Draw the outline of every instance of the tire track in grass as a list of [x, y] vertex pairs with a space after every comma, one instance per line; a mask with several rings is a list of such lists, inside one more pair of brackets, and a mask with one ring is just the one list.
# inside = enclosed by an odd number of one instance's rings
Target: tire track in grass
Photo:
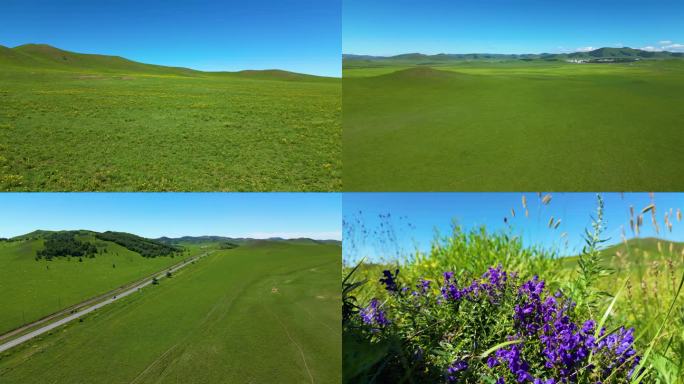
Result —
[[309, 317], [320, 325], [321, 325], [328, 329], [332, 332], [336, 334], [340, 332], [339, 331], [334, 329], [331, 327], [325, 322], [314, 316], [311, 311], [300, 303], [296, 301], [295, 305], [296, 305], [305, 312], [306, 312]]
[[294, 339], [289, 332], [285, 325], [278, 316], [265, 305], [261, 304], [278, 322], [284, 330], [286, 334], [292, 343], [296, 346], [299, 351], [303, 361], [304, 365], [312, 384], [316, 383], [315, 382], [314, 378], [308, 366], [306, 358], [302, 348]]
[[[222, 299], [217, 301], [217, 302], [207, 313], [200, 323], [194, 328], [187, 332], [187, 333], [183, 339], [168, 349], [153, 361], [128, 384], [137, 384], [161, 362], [172, 352], [182, 344], [187, 344], [189, 340], [208, 320], [218, 308], [219, 304], [229, 294], [226, 294]], [[162, 369], [162, 371], [158, 378], [161, 379], [164, 375], [164, 374], [176, 359], [171, 359], [171, 363], [165, 365]]]
[[151, 363], [131, 381], [129, 384], [135, 384], [139, 383], [142, 378], [153, 368], [161, 361], [170, 353], [179, 346], [180, 343], [176, 343]]
[[[315, 321], [319, 324], [322, 325], [334, 333], [339, 333], [339, 330], [336, 330], [329, 326], [326, 322], [322, 321], [319, 317], [314, 316], [312, 312], [308, 308], [301, 304], [301, 302], [295, 301], [294, 304], [305, 312], [311, 319]], [[323, 265], [318, 265], [310, 270], [310, 271], [327, 266], [327, 264], [321, 264]], [[296, 278], [304, 277], [298, 270]]]
[[[227, 300], [231, 295], [235, 296], [234, 292], [228, 291], [214, 304], [197, 326], [187, 332], [184, 338], [174, 345], [153, 361], [139, 374], [128, 384], [137, 384], [144, 380], [164, 359], [170, 361], [160, 368], [161, 371], [157, 377], [156, 382], [161, 382], [169, 373], [170, 369], [187, 348], [193, 337], [221, 321], [227, 312], [231, 309], [233, 300]], [[248, 285], [245, 285], [238, 291], [237, 296], [241, 295], [245, 290]], [[225, 309], [221, 309], [222, 305], [226, 303], [230, 304]], [[169, 354], [174, 351], [175, 356]], [[218, 317], [214, 320], [211, 320], [213, 317]], [[182, 345], [182, 348], [177, 348]]]
[[[232, 300], [230, 300], [230, 305], [220, 313], [217, 314], [217, 319], [210, 321], [210, 320], [220, 309], [222, 304], [226, 302], [231, 293], [229, 291], [215, 303], [211, 310], [207, 312], [201, 323], [187, 333], [184, 339], [175, 345], [172, 349], [182, 344], [183, 348], [178, 351], [173, 356], [169, 356], [169, 362], [159, 369], [162, 369], [155, 382], [160, 383], [168, 376], [172, 368], [175, 364], [183, 355], [187, 349], [193, 337], [217, 324], [224, 317], [226, 312], [232, 307]], [[149, 374], [150, 369], [166, 357], [162, 355], [152, 363], [147, 370]], [[245, 291], [243, 289], [238, 292]], [[132, 382], [129, 384], [137, 384]], [[141, 375], [145, 374], [144, 371]]]
[[[327, 328], [333, 332], [337, 332], [327, 324], [312, 314], [310, 310], [297, 301], [292, 302], [302, 310], [313, 320]], [[289, 281], [293, 281], [303, 276], [301, 273], [305, 270], [303, 269], [287, 274], [287, 276], [295, 275], [296, 276]], [[273, 288], [274, 287], [278, 286], [277, 282], [273, 279], [272, 281]], [[321, 265], [314, 268], [321, 267], [326, 265]], [[309, 272], [312, 268], [308, 268]]]

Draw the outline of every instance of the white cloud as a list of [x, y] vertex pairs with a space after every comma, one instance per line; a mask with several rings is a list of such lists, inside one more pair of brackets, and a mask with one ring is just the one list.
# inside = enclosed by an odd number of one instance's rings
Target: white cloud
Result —
[[577, 52], [586, 52], [594, 50], [596, 48], [589, 46], [585, 47], [581, 47], [576, 49]]
[[655, 52], [662, 51], [662, 48], [660, 48], [652, 46], [646, 46], [644, 47], [638, 48], [645, 51]]
[[672, 44], [672, 41], [668, 40], [663, 40], [658, 42], [659, 45], [667, 45]]
[[684, 44], [681, 44], [676, 43], [672, 44], [666, 45], [662, 47], [663, 50], [674, 51], [679, 52], [684, 51]]

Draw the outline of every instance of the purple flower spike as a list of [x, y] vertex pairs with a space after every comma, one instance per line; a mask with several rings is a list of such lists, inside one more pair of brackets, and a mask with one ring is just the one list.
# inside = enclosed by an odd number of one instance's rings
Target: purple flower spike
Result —
[[[389, 320], [387, 319], [384, 311], [379, 308], [379, 300], [373, 298], [367, 307], [363, 308], [359, 311], [361, 318], [364, 323], [373, 327], [377, 326], [382, 327], [386, 326], [390, 324]], [[378, 328], [372, 328], [373, 331], [378, 331]]]
[[431, 281], [421, 278], [416, 286], [418, 288], [418, 292], [422, 294], [426, 294], [429, 290], [431, 282]]
[[388, 270], [384, 270], [383, 273], [384, 277], [379, 280], [380, 282], [381, 283], [385, 285], [387, 291], [392, 292], [396, 292], [399, 290], [398, 285], [396, 279], [397, 278], [399, 273], [399, 269], [396, 269], [394, 274], [393, 274]]
[[463, 360], [455, 360], [447, 369], [447, 378], [449, 382], [458, 382], [458, 374], [463, 371], [468, 369], [468, 363]]

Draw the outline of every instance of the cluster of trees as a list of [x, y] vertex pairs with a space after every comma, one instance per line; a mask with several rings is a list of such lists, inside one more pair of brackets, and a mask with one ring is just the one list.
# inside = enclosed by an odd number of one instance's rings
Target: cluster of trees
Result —
[[223, 242], [219, 245], [219, 249], [232, 249], [238, 247], [238, 245], [234, 243], [229, 242], [225, 241], [227, 242]]
[[96, 235], [99, 240], [110, 241], [122, 246], [129, 250], [136, 252], [145, 257], [153, 258], [159, 256], [174, 256], [182, 251], [180, 248], [144, 238], [128, 233], [107, 231]]
[[14, 242], [23, 241], [23, 239], [17, 238], [0, 238], [0, 242], [5, 242], [9, 243]]
[[90, 243], [82, 242], [75, 238], [75, 233], [71, 232], [58, 232], [51, 234], [45, 238], [44, 249], [37, 251], [36, 258], [39, 259], [44, 258], [49, 260], [55, 257], [73, 256], [76, 257], [93, 257], [98, 251], [96, 246]]

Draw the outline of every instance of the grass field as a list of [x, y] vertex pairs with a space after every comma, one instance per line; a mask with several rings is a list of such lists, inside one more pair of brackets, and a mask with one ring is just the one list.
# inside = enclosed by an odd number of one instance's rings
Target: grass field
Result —
[[260, 241], [211, 254], [156, 286], [150, 286], [85, 318], [82, 323], [75, 322], [45, 337], [9, 351], [0, 358], [0, 382], [5, 383], [89, 383], [105, 381], [109, 383], [271, 383], [275, 381], [291, 383], [339, 383], [341, 362], [339, 273], [340, 269], [340, 246], [332, 244]]
[[12, 49], [0, 46], [0, 189], [16, 191], [246, 191], [336, 191], [341, 189], [341, 84], [339, 79], [318, 77], [279, 71], [248, 71], [232, 73], [210, 73], [141, 64], [116, 57], [77, 54], [42, 45], [30, 45]]
[[85, 300], [162, 270], [167, 267], [180, 262], [183, 258], [205, 252], [198, 246], [188, 247], [188, 252], [181, 257], [167, 257], [145, 258], [115, 243], [98, 240], [91, 235], [80, 236], [81, 241], [92, 242], [103, 249], [107, 248], [107, 253], [90, 258], [83, 258], [80, 263], [77, 258], [56, 258], [50, 261], [43, 260], [35, 261], [36, 251], [43, 248], [44, 239], [36, 239], [12, 242], [0, 242], [0, 288], [4, 293], [0, 298], [0, 335], [8, 331]]
[[460, 61], [417, 66], [405, 61], [346, 62], [343, 74], [344, 180], [345, 190], [444, 191], [562, 190], [567, 191], [605, 190], [682, 190], [684, 183], [679, 175], [684, 156], [684, 137], [680, 131], [684, 110], [680, 107], [684, 102], [684, 59], [605, 64], [578, 64], [538, 61]]

